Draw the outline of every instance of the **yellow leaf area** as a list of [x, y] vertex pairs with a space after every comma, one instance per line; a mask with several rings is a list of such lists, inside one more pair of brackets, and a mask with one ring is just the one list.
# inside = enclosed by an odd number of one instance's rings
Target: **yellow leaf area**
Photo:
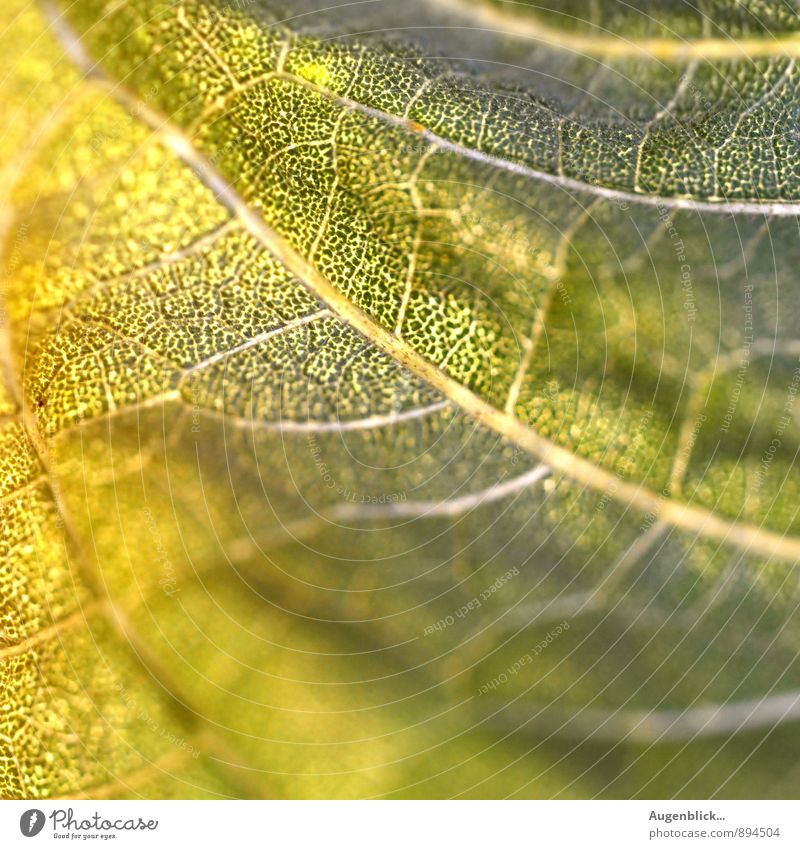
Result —
[[[238, 516], [237, 498], [251, 498], [265, 526], [270, 503], [245, 489], [260, 476], [248, 461], [218, 454], [219, 438], [248, 447], [230, 403], [256, 419], [327, 414], [342, 398], [339, 369], [351, 356], [355, 337], [292, 281], [154, 134], [90, 83], [80, 82], [47, 35], [30, 36], [39, 16], [22, 3], [4, 37], [20, 56], [11, 66], [26, 69], [32, 42], [53, 65], [49, 104], [41, 102], [39, 70], [30, 73], [29, 92], [6, 104], [9, 137], [21, 121], [39, 128], [25, 140], [8, 139], [15, 153], [24, 146], [24, 180], [9, 175], [8, 205], [17, 211], [10, 232], [6, 294], [16, 360], [8, 384], [20, 382], [22, 401], [7, 391], [3, 399], [2, 670], [2, 795], [8, 797], [360, 796], [385, 793], [431, 775], [432, 759], [443, 767], [469, 756], [444, 718], [433, 717], [415, 673], [364, 640], [362, 626], [310, 620], [274, 601], [241, 573], [256, 546]], [[388, 360], [373, 353], [344, 376], [352, 394], [351, 416], [393, 415], [397, 388], [408, 408], [427, 401], [426, 392]], [[319, 386], [288, 409], [281, 397], [281, 383], [313, 377]], [[238, 400], [225, 380], [232, 361], [250, 375]], [[371, 385], [386, 395], [380, 407], [361, 408], [360, 386]], [[231, 462], [239, 463], [248, 479], [225, 491]], [[285, 366], [282, 382], [261, 366], [267, 356]], [[221, 491], [204, 494], [204, 475]], [[198, 431], [192, 415], [202, 406], [204, 417]], [[276, 545], [275, 517], [265, 538]], [[281, 436], [274, 436], [268, 449], [281, 452]]]

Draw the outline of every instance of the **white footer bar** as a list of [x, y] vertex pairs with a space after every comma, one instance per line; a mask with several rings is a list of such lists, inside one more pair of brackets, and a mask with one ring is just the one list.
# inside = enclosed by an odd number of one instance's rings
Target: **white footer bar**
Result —
[[0, 847], [81, 844], [148, 847], [221, 846], [227, 849], [254, 846], [273, 846], [285, 849], [312, 847], [359, 849], [426, 849], [430, 847], [492, 849], [524, 847], [612, 847], [616, 849], [651, 847], [800, 847], [800, 803], [792, 801], [702, 801], [680, 802], [648, 801], [393, 801], [346, 802], [262, 801], [143, 801], [116, 801], [7, 801], [0, 804]]

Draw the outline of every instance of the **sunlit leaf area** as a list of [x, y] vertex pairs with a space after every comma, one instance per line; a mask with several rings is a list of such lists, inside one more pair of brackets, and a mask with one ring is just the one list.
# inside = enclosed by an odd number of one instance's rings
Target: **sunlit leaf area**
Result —
[[789, 0], [372, 0], [344, 5], [301, 0], [6, 0], [0, 6], [0, 340], [0, 795], [6, 798], [793, 798], [800, 784], [800, 13]]

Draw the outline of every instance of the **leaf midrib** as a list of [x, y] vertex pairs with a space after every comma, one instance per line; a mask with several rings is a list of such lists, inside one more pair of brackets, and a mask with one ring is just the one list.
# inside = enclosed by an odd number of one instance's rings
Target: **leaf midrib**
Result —
[[[299, 76], [285, 72], [272, 72], [271, 77], [292, 82], [331, 100], [342, 107], [371, 117], [414, 133], [436, 148], [453, 153], [461, 157], [529, 179], [554, 185], [568, 192], [573, 191], [616, 202], [626, 202], [646, 206], [730, 215], [735, 214], [767, 215], [783, 217], [800, 215], [800, 201], [743, 199], [729, 200], [724, 198], [710, 199], [632, 191], [587, 182], [575, 177], [534, 168], [527, 164], [482, 151], [440, 135], [426, 128], [420, 128], [415, 122], [386, 111], [361, 103]], [[248, 87], [243, 86], [231, 93], [240, 93]]]
[[[715, 515], [711, 510], [665, 497], [642, 485], [627, 481], [543, 437], [514, 417], [496, 408], [446, 374], [352, 302], [282, 236], [269, 226], [204, 155], [198, 151], [182, 130], [120, 83], [112, 80], [86, 54], [77, 36], [62, 18], [57, 18], [56, 34], [86, 76], [104, 89], [124, 108], [137, 115], [184, 164], [188, 166], [253, 237], [344, 322], [460, 408], [478, 422], [511, 441], [552, 469], [562, 473], [584, 487], [602, 493], [618, 502], [682, 530], [772, 557], [793, 561], [800, 561], [800, 538], [788, 536], [756, 525], [738, 523]], [[55, 25], [51, 8], [47, 18]]]

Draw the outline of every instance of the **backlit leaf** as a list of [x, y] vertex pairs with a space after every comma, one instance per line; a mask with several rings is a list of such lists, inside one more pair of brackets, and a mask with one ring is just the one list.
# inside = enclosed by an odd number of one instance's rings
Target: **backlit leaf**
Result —
[[797, 770], [798, 648], [800, 301], [796, 292], [800, 166], [797, 15], [765, 3], [628, 4], [558, 4], [407, 0], [326, 10], [314, 1], [233, 3], [88, 0], [38, 7], [16, 0], [2, 14], [8, 71], [0, 114], [5, 234], [2, 585], [2, 794], [10, 796], [682, 796], [791, 795]]

